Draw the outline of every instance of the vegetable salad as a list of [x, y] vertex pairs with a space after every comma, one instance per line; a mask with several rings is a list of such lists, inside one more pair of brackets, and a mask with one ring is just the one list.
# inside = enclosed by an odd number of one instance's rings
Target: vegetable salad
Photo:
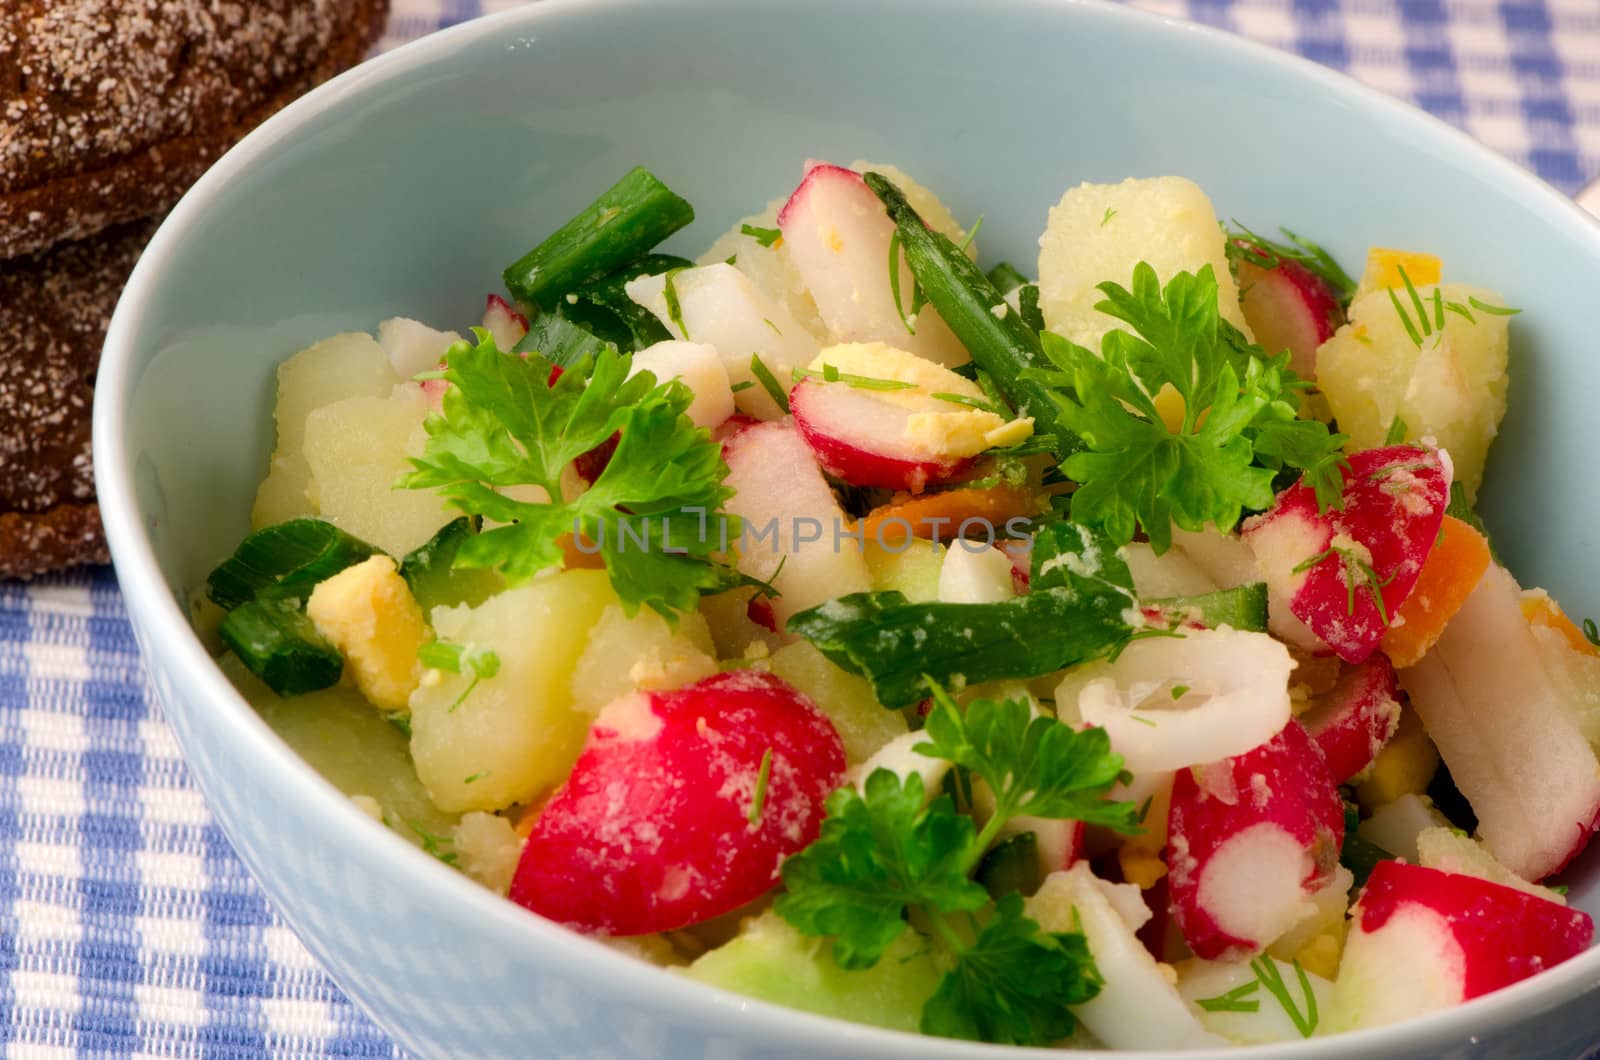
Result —
[[647, 169], [635, 169], [512, 265], [467, 336], [402, 318], [317, 343], [280, 366], [276, 448], [245, 539], [207, 581], [229, 671], [279, 733], [383, 825], [530, 910], [705, 983], [848, 1020], [977, 1041], [1148, 1049], [1290, 1040], [1393, 1022], [1460, 1003], [1560, 962], [1589, 946], [1594, 925], [1549, 881], [1581, 851], [1600, 814], [1600, 635], [1500, 566], [1473, 503], [1505, 404], [1512, 309], [1497, 292], [1454, 281], [1428, 253], [1374, 248], [1358, 281], [1310, 239], [1220, 223], [1202, 189], [1176, 176], [1070, 188], [1049, 212], [1035, 271], [993, 262], [934, 194], [892, 166], [808, 164], [796, 189], [722, 236], [697, 263], [658, 250], [695, 212]]

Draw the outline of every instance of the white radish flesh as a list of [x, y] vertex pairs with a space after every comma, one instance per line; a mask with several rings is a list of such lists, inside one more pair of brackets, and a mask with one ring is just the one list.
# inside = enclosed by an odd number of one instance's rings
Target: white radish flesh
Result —
[[1187, 631], [1183, 638], [1153, 638], [1132, 642], [1114, 662], [1095, 662], [1072, 671], [1057, 689], [1057, 704], [1075, 703], [1081, 721], [1105, 728], [1113, 746], [1133, 773], [1164, 772], [1238, 755], [1262, 744], [1283, 728], [1290, 716], [1288, 681], [1294, 664], [1286, 648], [1264, 634], [1223, 629]]
[[779, 631], [792, 614], [850, 593], [870, 591], [871, 582], [859, 541], [843, 533], [847, 519], [797, 429], [783, 423], [762, 423], [747, 428], [725, 442], [724, 455], [730, 469], [726, 484], [735, 490], [725, 509], [747, 523], [737, 565], [743, 573], [773, 584], [780, 594], [771, 604]]
[[732, 265], [715, 264], [681, 270], [673, 274], [673, 289], [679, 306], [676, 315], [670, 310], [665, 291], [666, 275], [637, 277], [626, 285], [627, 296], [656, 316], [674, 338], [712, 345], [722, 358], [731, 384], [753, 383], [734, 395], [739, 411], [765, 419], [775, 418], [782, 413], [751, 370], [752, 357], [758, 357], [786, 392], [794, 370], [810, 364], [820, 348], [817, 342], [782, 305], [769, 299]]
[[1479, 819], [1479, 834], [1499, 861], [1525, 879], [1539, 880], [1559, 870], [1586, 844], [1600, 809], [1600, 765], [1541, 663], [1531, 630], [1521, 611], [1517, 585], [1505, 568], [1491, 566], [1431, 651], [1415, 666], [1401, 672], [1400, 678], [1422, 723]]
[[901, 301], [897, 308], [889, 273], [890, 249], [896, 226], [860, 174], [839, 166], [819, 164], [812, 167], [777, 217], [787, 250], [805, 282], [833, 339], [845, 342], [886, 341], [949, 367], [968, 361], [967, 352], [931, 306], [925, 306], [909, 324], [902, 312], [910, 309], [913, 285], [910, 269], [901, 257], [896, 268]]

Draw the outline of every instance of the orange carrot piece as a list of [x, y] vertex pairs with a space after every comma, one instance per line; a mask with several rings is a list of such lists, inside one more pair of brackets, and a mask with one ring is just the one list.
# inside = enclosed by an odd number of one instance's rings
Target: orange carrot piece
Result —
[[604, 561], [591, 541], [585, 537], [581, 548], [575, 536], [569, 533], [561, 536], [557, 541], [563, 551], [565, 569], [571, 570], [580, 569], [604, 569], [605, 565]]
[[1441, 537], [1428, 555], [1412, 592], [1399, 609], [1395, 620], [1379, 644], [1396, 668], [1408, 667], [1419, 661], [1439, 638], [1448, 622], [1463, 604], [1487, 569], [1491, 559], [1487, 540], [1471, 526], [1446, 514], [1441, 530]]
[[1002, 485], [986, 488], [966, 488], [926, 494], [880, 506], [859, 522], [868, 540], [875, 540], [885, 547], [892, 548], [906, 544], [908, 536], [947, 540], [959, 537], [961, 524], [971, 519], [986, 522], [998, 536], [1009, 519], [1029, 517], [1038, 513], [1040, 508], [1037, 496], [1032, 490], [1010, 485]]
[[1573, 650], [1592, 656], [1600, 657], [1600, 647], [1591, 642], [1581, 629], [1564, 612], [1556, 601], [1543, 589], [1525, 590], [1520, 601], [1523, 614], [1531, 626], [1542, 626], [1553, 629], [1562, 634]]

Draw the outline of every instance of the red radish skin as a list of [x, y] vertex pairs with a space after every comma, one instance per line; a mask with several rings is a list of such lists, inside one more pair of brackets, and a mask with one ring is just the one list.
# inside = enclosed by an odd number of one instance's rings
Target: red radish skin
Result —
[[751, 622], [772, 632], [777, 633], [777, 623], [771, 601], [767, 596], [756, 595], [750, 601], [746, 608], [747, 617]]
[[1031, 564], [1032, 538], [1026, 539], [1008, 539], [998, 542], [996, 546], [1009, 557], [1012, 568], [1013, 587], [1018, 595], [1028, 593], [1031, 583]]
[[491, 293], [487, 296], [482, 325], [494, 337], [497, 347], [503, 351], [510, 351], [526, 334], [529, 329], [529, 320], [498, 294]]
[[1488, 880], [1394, 861], [1381, 861], [1375, 867], [1356, 906], [1334, 994], [1332, 1020], [1335, 1030], [1382, 1025], [1450, 1006], [1498, 990], [1561, 963], [1589, 947], [1594, 923], [1586, 913]]
[[[715, 675], [679, 691], [627, 695], [602, 711], [566, 784], [556, 791], [532, 827], [511, 887], [510, 898], [534, 912], [586, 932], [622, 936], [672, 930], [712, 919], [758, 898], [776, 884], [783, 859], [810, 844], [820, 830], [826, 796], [844, 781], [845, 755], [841, 738], [825, 715], [809, 700], [776, 676], [750, 670]], [[768, 775], [756, 815], [762, 760], [770, 755]]]
[[1388, 621], [1408, 597], [1439, 532], [1447, 504], [1452, 471], [1447, 456], [1437, 449], [1402, 444], [1354, 453], [1344, 474], [1343, 508], [1320, 513], [1314, 490], [1302, 482], [1280, 493], [1272, 510], [1246, 521], [1241, 531], [1272, 591], [1288, 600], [1290, 611], [1345, 662], [1360, 663], [1373, 653], [1388, 627]]
[[1174, 917], [1193, 952], [1206, 959], [1233, 959], [1260, 951], [1303, 915], [1307, 897], [1325, 883], [1336, 865], [1344, 830], [1343, 807], [1335, 782], [1320, 751], [1297, 721], [1291, 721], [1275, 737], [1251, 751], [1202, 768], [1180, 770], [1176, 773], [1168, 819], [1168, 878]]
[[[1275, 355], [1286, 349], [1290, 352], [1292, 369], [1304, 379], [1314, 379], [1317, 349], [1346, 321], [1344, 311], [1335, 293], [1322, 279], [1298, 262], [1280, 259], [1274, 268], [1264, 269], [1242, 258], [1238, 266], [1241, 310], [1258, 344], [1268, 353]], [[1234, 241], [1247, 251], [1254, 248], [1247, 239]]]
[[917, 495], [928, 486], [956, 479], [973, 468], [975, 457], [941, 460], [932, 454], [919, 453], [898, 439], [908, 412], [902, 408], [871, 398], [867, 393], [842, 384], [802, 383], [791, 390], [790, 403], [795, 422], [821, 467], [831, 475], [856, 486], [904, 490]]
[[1397, 729], [1401, 711], [1397, 675], [1386, 655], [1376, 652], [1361, 664], [1344, 668], [1333, 688], [1310, 709], [1297, 717], [1324, 755], [1336, 781], [1342, 784], [1369, 766]]

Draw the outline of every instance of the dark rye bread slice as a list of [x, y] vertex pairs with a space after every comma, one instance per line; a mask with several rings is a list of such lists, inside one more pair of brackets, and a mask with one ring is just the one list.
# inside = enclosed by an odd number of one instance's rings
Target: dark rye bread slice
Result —
[[92, 482], [90, 416], [93, 386], [104, 334], [123, 285], [158, 223], [153, 219], [113, 227], [90, 239], [65, 243], [43, 252], [0, 263], [0, 411], [0, 577], [24, 577], [50, 570], [108, 560]]
[[321, 81], [358, 62], [380, 37], [390, 0], [0, 0], [0, 259], [30, 253], [64, 239], [82, 239], [108, 226], [166, 211], [218, 156], [266, 117]]

